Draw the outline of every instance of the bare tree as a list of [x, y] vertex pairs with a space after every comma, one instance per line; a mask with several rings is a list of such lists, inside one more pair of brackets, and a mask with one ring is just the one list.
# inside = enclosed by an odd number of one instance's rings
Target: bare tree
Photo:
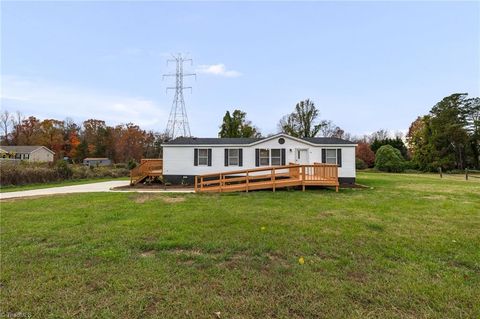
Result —
[[12, 133], [12, 141], [14, 145], [18, 143], [21, 132], [21, 126], [22, 122], [25, 118], [20, 111], [17, 111], [14, 116], [12, 113], [11, 117]]
[[290, 114], [283, 117], [280, 121], [278, 125], [281, 132], [288, 134], [295, 137], [313, 137], [317, 136], [324, 122], [319, 122], [318, 118], [320, 114], [313, 101], [307, 99], [296, 104], [294, 112]]
[[2, 131], [2, 140], [1, 142], [6, 144], [7, 146], [9, 143], [9, 132], [11, 125], [11, 120], [12, 116], [8, 110], [5, 110], [4, 112], [0, 114], [0, 128]]

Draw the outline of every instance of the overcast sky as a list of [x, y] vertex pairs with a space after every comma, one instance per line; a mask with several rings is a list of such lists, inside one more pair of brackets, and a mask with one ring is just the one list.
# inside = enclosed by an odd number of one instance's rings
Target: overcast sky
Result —
[[89, 118], [105, 119], [109, 125], [131, 122], [160, 132], [165, 129], [174, 94], [164, 89], [174, 83], [162, 79], [162, 74], [173, 71], [165, 64], [170, 52], [187, 52], [195, 63], [186, 70], [198, 73], [197, 80], [189, 79], [186, 84], [193, 86], [193, 93], [186, 92], [185, 97], [192, 135], [204, 137], [215, 137], [225, 111], [238, 108], [247, 112], [248, 117], [264, 134], [275, 133], [279, 118], [293, 110], [295, 103], [306, 98], [312, 99], [320, 110], [322, 118], [331, 120], [352, 134], [364, 134], [383, 128], [393, 131], [405, 130], [418, 115], [424, 114], [443, 97], [455, 92], [466, 92], [473, 96], [480, 96], [480, 2], [263, 2], [235, 3], [90, 2], [1, 2], [1, 108], [43, 118], [72, 118], [79, 122]]

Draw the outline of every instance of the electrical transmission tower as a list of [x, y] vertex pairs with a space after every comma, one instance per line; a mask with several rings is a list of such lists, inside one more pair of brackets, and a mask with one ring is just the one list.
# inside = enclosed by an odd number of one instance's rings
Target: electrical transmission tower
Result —
[[183, 63], [189, 61], [192, 65], [192, 59], [187, 59], [180, 53], [173, 55], [173, 59], [168, 59], [166, 63], [175, 62], [176, 64], [176, 73], [164, 74], [163, 77], [175, 76], [175, 87], [166, 87], [167, 91], [171, 89], [175, 89], [175, 94], [167, 126], [166, 133], [169, 138], [173, 139], [180, 136], [189, 137], [191, 136], [183, 93], [183, 89], [192, 89], [192, 87], [185, 87], [183, 84], [184, 77], [191, 76], [197, 77], [195, 73], [183, 73]]

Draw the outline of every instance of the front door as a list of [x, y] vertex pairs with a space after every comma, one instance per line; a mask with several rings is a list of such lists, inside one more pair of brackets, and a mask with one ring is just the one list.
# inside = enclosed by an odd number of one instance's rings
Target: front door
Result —
[[296, 149], [296, 163], [299, 164], [308, 164], [308, 149]]

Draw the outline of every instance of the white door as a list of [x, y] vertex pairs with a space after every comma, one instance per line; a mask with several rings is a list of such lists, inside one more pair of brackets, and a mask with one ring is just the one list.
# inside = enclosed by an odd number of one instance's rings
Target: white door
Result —
[[309, 163], [308, 158], [308, 149], [296, 149], [296, 163], [299, 164], [307, 164]]

